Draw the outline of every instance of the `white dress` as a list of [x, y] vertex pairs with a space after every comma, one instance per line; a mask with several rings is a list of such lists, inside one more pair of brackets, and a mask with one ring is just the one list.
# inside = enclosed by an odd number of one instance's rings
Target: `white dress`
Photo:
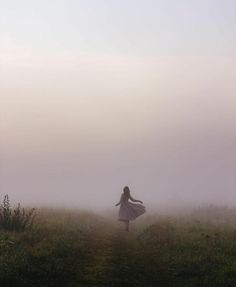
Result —
[[123, 194], [122, 195], [120, 201], [120, 207], [118, 220], [125, 221], [133, 220], [144, 213], [145, 213], [146, 209], [144, 205], [140, 204], [137, 204], [129, 202], [129, 198]]

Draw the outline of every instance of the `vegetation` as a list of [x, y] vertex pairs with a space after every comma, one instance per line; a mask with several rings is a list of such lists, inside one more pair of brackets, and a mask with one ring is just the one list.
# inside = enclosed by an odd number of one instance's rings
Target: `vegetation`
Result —
[[[35, 223], [32, 227], [21, 232], [5, 230], [0, 231], [0, 286], [9, 287], [24, 287], [28, 286], [41, 287], [54, 287], [105, 286], [166, 287], [201, 287], [236, 286], [236, 245], [234, 227], [236, 220], [222, 221], [218, 214], [229, 214], [233, 216], [234, 212], [226, 210], [222, 213], [222, 209], [215, 209], [209, 208], [209, 217], [199, 218], [200, 213], [202, 217], [203, 212], [198, 212], [188, 217], [167, 217], [147, 214], [131, 224], [130, 234], [122, 230], [122, 223], [118, 222], [113, 214], [108, 217], [83, 211], [71, 210], [42, 209], [37, 211]], [[208, 209], [204, 209], [205, 215]], [[214, 219], [218, 217], [218, 222]]]
[[13, 210], [10, 206], [10, 201], [8, 195], [5, 195], [3, 202], [3, 203], [0, 207], [0, 229], [11, 231], [21, 232], [32, 227], [33, 222], [35, 217], [35, 211], [36, 210], [32, 209], [26, 212], [24, 208], [21, 208], [20, 204], [14, 209]]

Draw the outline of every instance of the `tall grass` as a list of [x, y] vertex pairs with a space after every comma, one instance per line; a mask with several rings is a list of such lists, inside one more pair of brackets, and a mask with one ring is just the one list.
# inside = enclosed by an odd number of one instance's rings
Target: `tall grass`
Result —
[[35, 215], [35, 209], [31, 209], [27, 211], [23, 208], [21, 208], [20, 204], [15, 208], [11, 208], [10, 203], [10, 201], [8, 195], [5, 195], [3, 202], [0, 207], [0, 229], [4, 230], [11, 231], [21, 232], [32, 227], [34, 221]]
[[195, 213], [188, 217], [182, 218], [152, 215], [145, 215], [132, 224], [130, 233], [124, 232], [121, 223], [115, 220], [88, 212], [51, 209], [39, 209], [37, 213], [37, 217], [31, 229], [27, 229], [20, 233], [8, 230], [0, 232], [0, 286], [9, 287], [21, 286], [48, 287], [54, 286], [59, 287], [95, 287], [99, 286], [106, 287], [166, 287], [219, 287], [223, 286], [230, 287], [236, 287], [236, 246], [233, 219], [223, 224], [221, 219], [216, 223], [211, 209], [207, 220], [199, 218]]

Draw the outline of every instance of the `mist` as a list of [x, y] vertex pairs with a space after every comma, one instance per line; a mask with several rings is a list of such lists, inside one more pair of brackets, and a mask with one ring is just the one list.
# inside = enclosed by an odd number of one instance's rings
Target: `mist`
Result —
[[[112, 1], [106, 8], [96, 11], [98, 19], [96, 30], [92, 19], [89, 25], [80, 26], [88, 21], [84, 18], [70, 22], [67, 17], [76, 5], [78, 13], [95, 13], [97, 7], [89, 8], [81, 1], [79, 5], [72, 0], [68, 6], [62, 1], [57, 14], [42, 1], [38, 8], [41, 12], [47, 7], [42, 19], [24, 0], [18, 13], [13, 8], [12, 3], [4, 6], [1, 32], [0, 61], [0, 180], [1, 196], [8, 193], [13, 202], [21, 202], [27, 205], [68, 207], [95, 210], [113, 209], [125, 185], [129, 185], [133, 197], [141, 199], [149, 210], [161, 210], [168, 208], [205, 205], [210, 204], [236, 206], [236, 112], [236, 78], [235, 35], [235, 3], [228, 1], [217, 3], [214, 12], [210, 13], [214, 1], [207, 1], [202, 20], [203, 3], [191, 8], [182, 3], [175, 13], [174, 27], [162, 17], [157, 20], [151, 12], [152, 8], [159, 13], [171, 17], [172, 13], [163, 1], [151, 1], [142, 14], [143, 4], [138, 1], [137, 13], [147, 19], [151, 13], [151, 19], [142, 30], [139, 16], [134, 16], [131, 3], [126, 5], [124, 19], [126, 27], [119, 20], [120, 10], [116, 11], [117, 5]], [[65, 15], [65, 26], [60, 25], [61, 33], [54, 34], [56, 28], [50, 25], [52, 20], [59, 21], [60, 15]], [[26, 23], [31, 23], [31, 27], [21, 23], [21, 33], [12, 16], [26, 15]], [[108, 23], [109, 16], [114, 15], [112, 30], [103, 22], [104, 16]], [[187, 8], [187, 15], [182, 12], [181, 7]], [[161, 33], [159, 23], [165, 27]], [[188, 28], [181, 34], [186, 23]], [[34, 12], [39, 17], [33, 20]], [[63, 11], [62, 7], [67, 7], [69, 11]], [[144, 48], [142, 38], [147, 43]], [[203, 24], [196, 25], [201, 19]], [[79, 28], [73, 32], [74, 26]]]

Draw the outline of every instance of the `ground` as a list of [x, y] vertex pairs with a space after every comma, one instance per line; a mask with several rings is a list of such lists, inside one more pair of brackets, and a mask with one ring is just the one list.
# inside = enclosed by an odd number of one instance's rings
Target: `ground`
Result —
[[201, 287], [236, 286], [236, 246], [234, 224], [225, 222], [218, 222], [191, 217], [172, 217], [156, 215], [145, 215], [131, 224], [131, 229], [129, 233], [123, 230], [123, 225], [113, 216], [104, 216], [82, 211], [76, 211], [47, 209], [37, 211], [37, 219], [32, 229], [20, 233], [1, 231], [0, 236], [0, 286], [9, 287], [24, 286], [46, 287], [55, 286], [60, 287], [99, 286], [110, 287], [114, 286], [157, 287], [169, 286], [174, 287]]

